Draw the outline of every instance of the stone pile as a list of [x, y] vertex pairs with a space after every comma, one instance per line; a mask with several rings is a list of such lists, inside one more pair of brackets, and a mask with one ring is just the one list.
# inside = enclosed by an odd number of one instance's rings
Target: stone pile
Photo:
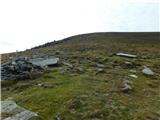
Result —
[[34, 64], [30, 63], [28, 58], [24, 57], [25, 58], [18, 58], [9, 62], [2, 64], [1, 69], [1, 79], [4, 80], [20, 80], [29, 79], [31, 78], [31, 74], [34, 73], [38, 72], [43, 71], [43, 68]]

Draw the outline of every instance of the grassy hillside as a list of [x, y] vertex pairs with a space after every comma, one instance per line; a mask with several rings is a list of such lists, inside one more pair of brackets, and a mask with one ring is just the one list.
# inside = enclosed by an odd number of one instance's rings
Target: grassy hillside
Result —
[[[58, 41], [39, 46], [32, 49], [17, 53], [3, 54], [2, 57], [2, 62], [8, 61], [10, 57], [29, 56], [27, 57], [44, 56], [55, 56], [60, 58], [61, 62], [59, 66], [52, 68], [43, 75], [38, 78], [33, 80], [17, 81], [6, 81], [2, 82], [2, 100], [8, 99], [13, 99], [20, 105], [39, 114], [44, 120], [117, 120], [160, 120], [160, 33], [93, 33], [89, 34], [79, 35], [71, 37]], [[126, 93], [121, 90], [124, 80], [129, 80], [132, 84], [132, 90]], [[142, 71], [144, 64], [150, 68], [155, 72], [155, 76], [147, 76], [142, 73]], [[131, 58], [119, 57], [114, 54], [120, 52], [135, 54], [139, 57], [136, 58]], [[62, 62], [66, 62], [74, 66], [70, 67], [62, 64]], [[134, 74], [138, 76], [138, 78], [129, 77]], [[98, 66], [97, 64], [103, 65], [103, 67]]]

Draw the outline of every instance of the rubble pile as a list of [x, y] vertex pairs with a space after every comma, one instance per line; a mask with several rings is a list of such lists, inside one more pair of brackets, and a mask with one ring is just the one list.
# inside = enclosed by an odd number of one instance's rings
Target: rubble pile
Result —
[[18, 58], [9, 62], [2, 64], [1, 69], [1, 80], [17, 80], [30, 79], [32, 77], [32, 73], [40, 72], [41, 71], [42, 73], [43, 69], [42, 67], [31, 63], [28, 58], [24, 57], [25, 58]]

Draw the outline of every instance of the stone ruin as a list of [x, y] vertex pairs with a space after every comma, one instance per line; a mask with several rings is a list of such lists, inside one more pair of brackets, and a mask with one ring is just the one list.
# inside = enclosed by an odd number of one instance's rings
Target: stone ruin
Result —
[[59, 59], [57, 58], [45, 58], [41, 59], [43, 58], [28, 59], [27, 57], [22, 57], [24, 58], [18, 58], [9, 62], [5, 63], [1, 65], [1, 80], [18, 80], [31, 79], [33, 75], [42, 73], [46, 67], [46, 66], [58, 64]]

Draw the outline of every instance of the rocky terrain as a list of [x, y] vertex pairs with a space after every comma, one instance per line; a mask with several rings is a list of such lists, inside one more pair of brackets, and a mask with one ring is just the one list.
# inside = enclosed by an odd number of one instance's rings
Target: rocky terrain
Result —
[[[9, 120], [18, 116], [23, 120], [42, 120], [119, 120], [160, 120], [160, 33], [150, 32], [152, 33], [96, 33], [73, 36], [62, 40], [49, 43], [22, 52], [5, 54], [2, 55], [2, 79], [1, 83], [2, 95], [2, 112], [1, 117], [5, 120]], [[9, 106], [21, 106], [22, 109], [17, 112], [16, 109], [10, 110], [7, 103], [13, 103]], [[25, 114], [26, 117], [21, 117]]]

